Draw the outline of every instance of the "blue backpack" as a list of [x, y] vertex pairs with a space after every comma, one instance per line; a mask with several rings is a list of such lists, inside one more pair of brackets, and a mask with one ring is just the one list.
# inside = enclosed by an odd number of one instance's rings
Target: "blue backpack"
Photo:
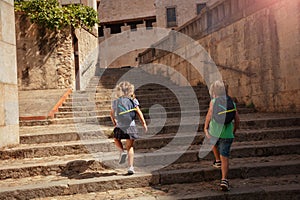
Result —
[[234, 120], [236, 112], [236, 107], [232, 99], [228, 96], [220, 96], [222, 97], [217, 97], [214, 103], [213, 108], [213, 118], [217, 123], [221, 124], [225, 124], [225, 125], [230, 123]]
[[123, 130], [129, 128], [130, 125], [133, 120], [135, 119], [136, 115], [136, 108], [135, 108], [133, 100], [129, 98], [125, 97], [121, 97], [116, 100], [117, 101], [116, 106], [115, 116], [119, 124]]

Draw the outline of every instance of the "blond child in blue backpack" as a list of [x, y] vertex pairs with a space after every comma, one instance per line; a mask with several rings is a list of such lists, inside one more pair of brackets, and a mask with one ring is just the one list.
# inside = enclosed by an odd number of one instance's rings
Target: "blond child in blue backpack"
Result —
[[[135, 139], [139, 138], [134, 117], [132, 119], [123, 121], [121, 117], [129, 114], [130, 113], [134, 114], [135, 117], [135, 113], [137, 114], [143, 126], [145, 133], [148, 130], [147, 125], [142, 112], [139, 107], [139, 101], [135, 98], [134, 91], [134, 85], [126, 81], [122, 81], [116, 86], [114, 90], [114, 99], [112, 103], [110, 115], [111, 115], [111, 119], [115, 127], [113, 133], [114, 131], [114, 138], [115, 144], [119, 151], [120, 151], [120, 155], [119, 164], [125, 163], [128, 154], [128, 174], [130, 175], [135, 173], [133, 163], [134, 165], [134, 150], [133, 146]], [[122, 139], [126, 139], [126, 152], [124, 149], [123, 145], [121, 141]], [[120, 106], [124, 110], [119, 113], [118, 112]], [[127, 119], [124, 116], [123, 119]], [[118, 115], [120, 116], [118, 119]], [[128, 111], [125, 110], [128, 109]]]

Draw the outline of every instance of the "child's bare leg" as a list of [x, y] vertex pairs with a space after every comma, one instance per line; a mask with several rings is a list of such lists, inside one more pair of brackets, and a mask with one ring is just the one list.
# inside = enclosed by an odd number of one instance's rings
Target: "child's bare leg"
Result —
[[128, 163], [129, 167], [133, 167], [134, 157], [134, 150], [133, 146], [134, 140], [128, 139], [126, 141], [126, 146], [128, 157]]
[[216, 161], [220, 161], [220, 154], [218, 150], [217, 146], [214, 145], [212, 151], [213, 149], [213, 153]]
[[116, 138], [114, 138], [114, 141], [117, 148], [120, 152], [123, 152], [124, 151], [122, 142], [120, 142], [122, 141]]
[[220, 158], [221, 158], [222, 166], [221, 164], [222, 179], [223, 180], [227, 179], [229, 167], [229, 158], [227, 157], [225, 157], [221, 155]]

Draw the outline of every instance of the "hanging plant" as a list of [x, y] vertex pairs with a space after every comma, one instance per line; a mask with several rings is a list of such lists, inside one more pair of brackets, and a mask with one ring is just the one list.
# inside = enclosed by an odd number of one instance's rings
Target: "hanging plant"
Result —
[[75, 28], [81, 27], [85, 27], [91, 29], [94, 25], [99, 23], [97, 12], [92, 8], [87, 6], [79, 5], [74, 5], [72, 4], [67, 6], [63, 6], [63, 7], [59, 4], [57, 0], [15, 0], [15, 11], [21, 11], [25, 13], [30, 18], [31, 22], [48, 28], [54, 30], [61, 29], [68, 26], [71, 26]]

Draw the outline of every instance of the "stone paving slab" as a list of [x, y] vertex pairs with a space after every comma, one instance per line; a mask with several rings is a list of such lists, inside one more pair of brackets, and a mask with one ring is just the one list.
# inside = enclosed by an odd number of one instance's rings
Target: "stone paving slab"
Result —
[[61, 133], [72, 132], [91, 131], [99, 130], [99, 131], [108, 129], [112, 127], [109, 127], [96, 124], [88, 124], [82, 123], [84, 124], [70, 124], [64, 125], [66, 124], [59, 125], [51, 124], [53, 125], [37, 126], [30, 126], [20, 127], [20, 135], [22, 136], [29, 135], [33, 135], [38, 134], [36, 135], [46, 134]]
[[70, 93], [70, 89], [52, 89], [54, 90], [48, 89], [50, 90], [37, 90], [19, 91], [19, 114], [21, 119], [28, 119], [31, 117], [48, 117], [50, 113], [55, 107], [59, 101], [63, 98], [66, 93]]
[[[37, 198], [33, 200], [95, 200], [93, 199], [106, 200], [173, 200], [184, 199], [188, 200], [197, 199], [232, 199], [238, 195], [243, 195], [243, 199], [266, 199], [266, 195], [272, 195], [273, 199], [277, 197], [271, 194], [277, 193], [282, 194], [280, 198], [276, 199], [299, 199], [299, 193], [300, 181], [299, 176], [289, 175], [285, 176], [277, 177], [260, 177], [244, 179], [234, 179], [230, 180], [231, 187], [231, 191], [225, 193], [220, 191], [218, 185], [220, 180], [206, 182], [179, 184], [175, 184], [151, 187], [138, 187], [121, 190], [110, 190], [103, 192], [95, 192], [84, 194], [78, 194], [55, 197]], [[288, 193], [284, 192], [286, 191], [293, 192], [292, 198], [287, 198]], [[252, 196], [257, 196], [261, 194], [263, 198], [255, 198]]]

